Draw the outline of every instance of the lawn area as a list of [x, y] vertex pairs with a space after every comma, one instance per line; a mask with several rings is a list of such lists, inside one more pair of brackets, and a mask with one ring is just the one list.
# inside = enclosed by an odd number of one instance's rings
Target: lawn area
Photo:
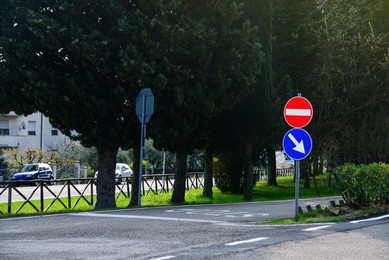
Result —
[[[277, 180], [278, 186], [268, 186], [266, 180], [257, 182], [254, 191], [253, 201], [268, 201], [277, 200], [294, 199], [295, 191], [293, 177], [279, 177]], [[203, 189], [193, 189], [186, 192], [185, 201], [185, 205], [196, 204], [208, 204], [235, 203], [244, 202], [242, 194], [222, 193], [218, 188], [214, 187], [213, 190], [213, 199], [205, 198], [202, 195]], [[142, 207], [159, 206], [165, 206], [172, 205], [170, 201], [172, 194], [170, 193], [156, 194], [149, 193], [148, 195], [142, 197], [141, 203]], [[47, 212], [52, 213], [63, 212], [86, 211], [90, 211], [94, 210], [94, 206], [88, 205], [84, 200], [80, 200], [74, 209], [65, 209], [63, 205], [58, 201], [53, 204]], [[327, 178], [324, 176], [317, 178], [318, 189], [322, 197], [333, 196], [340, 196], [339, 192], [332, 188], [328, 188]], [[313, 184], [311, 180], [311, 188], [307, 189], [303, 188], [303, 183], [300, 184], [299, 198], [309, 198], [318, 197]], [[26, 204], [19, 212], [18, 214], [10, 214], [13, 215], [21, 215], [37, 213], [30, 204]], [[121, 195], [117, 201], [117, 208], [127, 208], [130, 200]], [[12, 205], [12, 212], [15, 212], [24, 202], [14, 202]], [[7, 212], [7, 204], [3, 202], [0, 206], [0, 211], [4, 213]], [[53, 201], [49, 199], [44, 202], [45, 208]], [[33, 204], [39, 209], [39, 201], [33, 201]], [[66, 198], [60, 198], [66, 206], [68, 202]], [[74, 197], [71, 204], [74, 205], [78, 198]], [[11, 216], [8, 214], [2, 214], [1, 216]]]
[[[295, 184], [292, 176], [290, 177], [281, 177], [277, 178], [277, 186], [271, 186], [267, 185], [267, 181], [265, 180], [257, 182], [253, 194], [253, 201], [267, 201], [278, 200], [295, 199]], [[218, 188], [214, 187], [213, 190], [213, 199], [205, 198], [202, 195], [203, 189], [194, 189], [186, 192], [185, 200], [185, 204], [207, 204], [211, 203], [215, 204], [228, 203], [235, 203], [244, 202], [242, 194], [222, 193]], [[142, 206], [156, 206], [171, 205], [170, 201], [171, 193], [157, 195], [151, 194], [142, 198]], [[321, 178], [317, 178], [318, 189], [321, 197], [336, 196], [340, 196], [339, 192], [333, 188], [329, 188], [328, 185], [327, 178], [323, 176]], [[318, 196], [313, 184], [311, 180], [311, 188], [307, 189], [303, 188], [303, 182], [300, 182], [299, 198], [313, 198]], [[118, 201], [118, 206], [120, 206], [120, 201]]]

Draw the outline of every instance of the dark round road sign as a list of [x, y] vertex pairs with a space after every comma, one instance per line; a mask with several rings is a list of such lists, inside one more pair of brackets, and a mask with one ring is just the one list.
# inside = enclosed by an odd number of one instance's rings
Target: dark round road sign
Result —
[[154, 97], [150, 88], [143, 88], [139, 93], [136, 99], [136, 114], [140, 122], [143, 123], [147, 124], [149, 121], [154, 111]]

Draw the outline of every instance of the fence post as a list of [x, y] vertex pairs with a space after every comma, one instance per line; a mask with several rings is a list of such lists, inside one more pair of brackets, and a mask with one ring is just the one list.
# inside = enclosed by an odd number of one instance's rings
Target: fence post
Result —
[[11, 183], [9, 184], [8, 185], [8, 213], [11, 213], [12, 197], [12, 192], [13, 184]]
[[166, 187], [167, 187], [165, 191], [165, 192], [169, 192], [169, 176], [166, 176], [165, 179], [166, 183]]
[[40, 208], [42, 213], [44, 210], [44, 194], [43, 190], [44, 184], [43, 182], [39, 182], [40, 188], [39, 186], [40, 190], [40, 203], [41, 201], [40, 206], [41, 206]]
[[71, 189], [69, 181], [66, 181], [66, 183], [68, 190], [68, 207], [70, 210], [71, 206]]
[[91, 203], [93, 207], [94, 201], [94, 196], [93, 192], [94, 188], [93, 190], [94, 182], [95, 181], [94, 178], [92, 178], [90, 183], [91, 185]]
[[158, 179], [154, 174], [153, 176], [155, 184], [155, 191], [157, 195], [158, 193]]
[[128, 198], [130, 198], [131, 192], [130, 193], [130, 188], [129, 179], [126, 179], [127, 192]]

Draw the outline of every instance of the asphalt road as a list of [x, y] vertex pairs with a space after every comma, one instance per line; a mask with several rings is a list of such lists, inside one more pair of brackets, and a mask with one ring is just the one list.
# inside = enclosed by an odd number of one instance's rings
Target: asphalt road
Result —
[[[170, 259], [311, 259], [389, 259], [389, 214], [380, 218], [355, 222], [344, 222], [301, 225], [258, 225], [254, 223], [276, 218], [294, 216], [294, 201], [248, 203], [220, 205], [183, 206], [173, 207], [147, 208], [92, 212], [0, 219], [0, 259]], [[328, 204], [329, 199], [300, 200], [300, 205], [315, 204]]]

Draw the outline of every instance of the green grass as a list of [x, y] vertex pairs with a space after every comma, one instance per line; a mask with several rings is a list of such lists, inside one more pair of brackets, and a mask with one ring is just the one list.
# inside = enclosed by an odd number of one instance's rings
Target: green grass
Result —
[[[295, 191], [293, 177], [279, 177], [277, 180], [278, 186], [269, 186], [266, 181], [259, 181], [254, 188], [252, 201], [266, 201], [292, 199], [295, 197]], [[213, 199], [203, 197], [202, 195], [203, 189], [194, 189], [186, 191], [185, 200], [185, 205], [198, 204], [211, 204], [234, 203], [245, 202], [243, 198], [242, 194], [223, 193], [217, 188], [213, 187]], [[170, 202], [172, 194], [170, 193], [156, 194], [150, 193], [147, 195], [142, 197], [141, 207], [163, 206], [173, 205]], [[73, 212], [76, 211], [90, 211], [94, 210], [94, 206], [88, 205], [84, 200], [80, 200], [75, 209], [65, 209], [60, 202], [56, 201], [47, 213]], [[332, 196], [339, 196], [339, 192], [332, 188], [328, 188], [327, 180], [326, 177], [318, 178], [318, 185], [321, 197]], [[309, 198], [318, 197], [311, 180], [311, 188], [307, 189], [303, 188], [303, 183], [300, 183], [299, 198]], [[41, 212], [37, 212], [27, 203], [18, 214], [1, 214], [0, 216], [9, 216], [35, 214], [42, 214]], [[117, 208], [124, 208], [128, 207], [129, 199], [121, 195], [117, 201]], [[21, 206], [23, 202], [14, 202], [12, 205], [12, 212], [14, 212]], [[7, 212], [7, 204], [3, 202], [0, 206], [0, 211], [4, 213]], [[32, 203], [40, 210], [40, 201], [33, 201]], [[53, 201], [49, 199], [44, 202], [45, 208]], [[66, 198], [61, 198], [65, 205], [69, 205]], [[71, 204], [73, 206], [78, 197], [74, 197]], [[93, 201], [97, 201], [95, 197]], [[91, 199], [87, 197], [89, 201]]]

